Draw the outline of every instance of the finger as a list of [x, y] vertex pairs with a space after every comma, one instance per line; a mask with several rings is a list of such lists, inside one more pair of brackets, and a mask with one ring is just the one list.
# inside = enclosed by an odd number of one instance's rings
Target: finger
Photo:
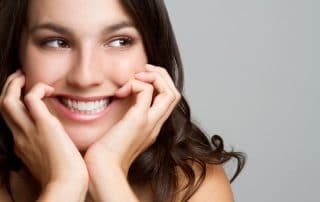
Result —
[[[159, 106], [162, 106], [163, 110], [168, 110], [171, 104], [174, 100], [175, 99], [174, 94], [168, 84], [158, 72], [140, 72], [135, 75], [136, 78], [142, 80], [142, 81], [151, 83], [154, 87], [158, 93], [154, 98], [152, 106], [152, 108], [158, 108], [159, 110]], [[159, 119], [161, 118], [161, 110], [160, 108], [159, 115]], [[163, 111], [162, 113], [165, 114]]]
[[136, 73], [135, 77], [142, 80], [146, 82], [152, 83], [155, 89], [159, 92], [155, 97], [152, 106], [150, 110], [150, 117], [152, 121], [154, 124], [164, 116], [168, 113], [166, 112], [172, 108], [171, 106], [173, 102], [174, 103], [177, 98], [176, 98], [175, 94], [169, 86], [167, 81], [165, 81], [163, 77], [157, 72], [141, 72], [137, 74]]
[[173, 102], [171, 103], [170, 108], [174, 108], [176, 104], [180, 101], [181, 97], [181, 95], [177, 88], [175, 87], [174, 83], [171, 78], [169, 74], [165, 68], [154, 66], [149, 64], [147, 65], [146, 66], [146, 70], [149, 72], [156, 72], [162, 76], [162, 77], [166, 82], [169, 87], [170, 87], [175, 98]]
[[12, 118], [8, 116], [4, 116], [1, 118], [3, 118], [6, 124], [10, 129], [14, 137], [15, 135], [13, 134], [20, 134], [22, 132], [22, 128], [19, 126], [18, 126], [16, 122], [12, 120]]
[[[146, 141], [146, 145], [150, 145], [154, 143], [155, 142], [158, 135], [166, 120], [168, 119], [172, 112], [179, 102], [181, 98], [181, 97], [180, 93], [178, 97], [175, 101], [174, 100], [171, 104], [167, 109], [164, 114], [161, 115], [161, 107], [157, 108], [159, 109], [152, 108], [154, 109], [150, 110], [150, 117], [156, 117], [152, 120], [156, 122], [149, 136], [145, 141]], [[157, 118], [160, 114], [161, 117], [157, 120], [156, 116]]]
[[28, 92], [24, 98], [25, 103], [30, 112], [31, 116], [33, 117], [35, 121], [40, 123], [41, 122], [46, 121], [48, 117], [51, 117], [51, 113], [50, 113], [42, 99], [49, 96], [54, 92], [54, 88], [48, 85], [41, 83], [37, 83], [37, 84], [33, 86], [31, 90]]
[[130, 81], [132, 80], [129, 80], [129, 81], [124, 84], [126, 85], [124, 85], [115, 92], [115, 96], [120, 98], [124, 98], [128, 96], [131, 92], [131, 85]]
[[[176, 88], [170, 76], [164, 68], [147, 65], [149, 70], [143, 73], [138, 73], [136, 77], [147, 82], [151, 82], [155, 85], [160, 85], [165, 86], [166, 91], [171, 93], [163, 93], [162, 97], [160, 96], [156, 97], [155, 103], [150, 111], [150, 118], [148, 119], [154, 121], [154, 126], [150, 135], [148, 139], [146, 139], [146, 144], [149, 145], [153, 143], [158, 135], [161, 129], [164, 122], [166, 121], [181, 98], [180, 94]], [[154, 88], [158, 89], [161, 87], [156, 87]]]
[[25, 83], [25, 77], [21, 74], [20, 76], [16, 77], [9, 83], [3, 98], [2, 103], [2, 108], [1, 112], [6, 119], [6, 121], [8, 121], [12, 127], [15, 125], [20, 128], [24, 130], [26, 130], [31, 126], [32, 122], [27, 113], [27, 111], [22, 101], [21, 100], [21, 90], [23, 87]]
[[8, 86], [14, 79], [22, 75], [22, 73], [20, 69], [18, 70], [14, 73], [9, 76], [6, 81], [2, 89], [0, 97], [0, 101], [2, 101], [3, 98], [6, 93]]
[[[161, 107], [157, 108], [159, 109], [154, 108], [151, 110], [150, 111], [150, 117], [154, 117], [156, 117], [152, 119], [156, 122], [153, 128], [149, 138], [150, 144], [154, 142], [160, 131], [164, 123], [169, 117], [172, 112], [178, 103], [180, 99], [180, 97], [174, 101], [167, 109], [164, 114], [161, 115]], [[155, 118], [158, 117], [158, 116], [162, 116], [159, 119]]]
[[[105, 135], [100, 141], [103, 145], [108, 145], [109, 139], [112, 138], [113, 144], [121, 144], [125, 149], [125, 146], [130, 147], [137, 145], [130, 145], [136, 137], [135, 135], [127, 136], [127, 131], [135, 133], [143, 138], [144, 133], [141, 133], [141, 129], [145, 129], [144, 128], [147, 124], [148, 113], [152, 101], [153, 89], [152, 85], [135, 79], [132, 79], [127, 83], [125, 88], [128, 88], [130, 91], [130, 95], [135, 95], [135, 103], [129, 109], [124, 116], [112, 129], [108, 131], [108, 135]], [[126, 132], [120, 132], [124, 130]]]
[[171, 77], [165, 68], [160, 67], [148, 64], [146, 66], [146, 71], [149, 72], [157, 72], [165, 79], [172, 90], [176, 90], [176, 87]]
[[142, 113], [146, 113], [149, 109], [152, 102], [152, 97], [154, 89], [153, 86], [147, 83], [135, 79], [131, 79], [133, 80], [130, 80], [129, 84], [130, 94], [134, 94], [136, 99], [135, 103], [131, 108], [128, 112], [130, 112], [131, 109], [133, 110], [137, 110]]
[[171, 89], [166, 82], [159, 73], [155, 72], [140, 72], [134, 75], [136, 79], [138, 79], [141, 81], [147, 82], [153, 84], [157, 92], [160, 93], [160, 94], [165, 92], [166, 91], [171, 91]]

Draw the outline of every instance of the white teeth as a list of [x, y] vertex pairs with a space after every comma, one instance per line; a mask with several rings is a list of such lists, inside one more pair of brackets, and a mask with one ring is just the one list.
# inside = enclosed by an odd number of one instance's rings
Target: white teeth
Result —
[[67, 107], [73, 112], [77, 112], [87, 114], [92, 114], [97, 113], [105, 109], [110, 102], [110, 99], [105, 99], [94, 101], [79, 101], [73, 100], [66, 98], [61, 98], [63, 104]]

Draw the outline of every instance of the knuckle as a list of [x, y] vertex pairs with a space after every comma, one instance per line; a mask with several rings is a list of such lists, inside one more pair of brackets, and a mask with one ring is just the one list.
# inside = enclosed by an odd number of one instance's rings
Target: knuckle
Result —
[[34, 96], [30, 91], [26, 96], [25, 94], [24, 100], [26, 104], [32, 103], [33, 99], [34, 101]]
[[10, 97], [8, 96], [4, 98], [0, 101], [0, 108], [6, 110], [10, 108], [13, 102], [13, 99]]
[[145, 90], [143, 91], [153, 92], [154, 88], [152, 84], [148, 83], [144, 83], [144, 82], [137, 81], [139, 86], [140, 83], [141, 87]]
[[169, 75], [169, 73], [167, 69], [162, 67], [160, 67], [159, 70], [159, 72], [163, 74], [164, 75]]
[[7, 78], [8, 83], [9, 82], [13, 80], [16, 76], [16, 74], [14, 73], [12, 74], [10, 74]]
[[174, 102], [176, 100], [176, 96], [172, 93], [168, 93], [167, 98], [170, 103]]
[[24, 154], [30, 153], [28, 151], [28, 147], [24, 141], [19, 138], [16, 141], [15, 139], [14, 147], [14, 151], [17, 156], [21, 158], [24, 158], [25, 156]]
[[17, 153], [20, 153], [25, 150], [25, 143], [21, 137], [16, 137], [16, 135], [14, 135], [14, 148]]
[[30, 91], [30, 92], [37, 91], [37, 90], [45, 88], [47, 85], [46, 84], [42, 82], [37, 82], [39, 83], [36, 83]]
[[153, 137], [153, 136], [149, 138], [148, 145], [151, 145], [155, 143], [156, 141], [156, 137]]
[[152, 134], [150, 137], [150, 143], [153, 144], [156, 140], [157, 138], [157, 134]]
[[153, 92], [154, 88], [151, 84], [146, 84], [145, 89], [147, 90], [145, 91], [152, 92]]
[[152, 75], [156, 77], [161, 77], [161, 70], [153, 72], [151, 72]]
[[153, 131], [149, 138], [149, 143], [150, 145], [156, 142], [157, 139], [159, 135], [160, 130], [159, 132], [158, 128], [157, 130]]
[[176, 99], [178, 103], [182, 98], [182, 97], [181, 93], [177, 92], [176, 93]]

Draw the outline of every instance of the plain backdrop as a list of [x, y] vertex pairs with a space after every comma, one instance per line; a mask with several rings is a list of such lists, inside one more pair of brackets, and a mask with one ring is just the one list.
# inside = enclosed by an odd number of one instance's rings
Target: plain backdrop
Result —
[[[237, 202], [315, 202], [320, 201], [319, 191], [320, 185], [320, 163], [319, 159], [320, 151], [320, 106], [320, 0], [210, 0], [188, 1], [166, 0], [167, 5], [176, 34], [185, 68], [185, 95], [191, 107], [194, 120], [209, 134], [220, 134], [224, 139], [226, 147], [247, 153], [248, 161], [245, 169], [232, 185]], [[225, 165], [228, 173], [232, 174], [232, 166]]]

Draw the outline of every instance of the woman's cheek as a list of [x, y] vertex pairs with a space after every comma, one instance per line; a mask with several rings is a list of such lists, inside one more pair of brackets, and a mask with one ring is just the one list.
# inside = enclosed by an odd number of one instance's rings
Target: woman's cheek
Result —
[[113, 55], [112, 59], [113, 63], [114, 64], [110, 65], [116, 68], [110, 68], [111, 71], [108, 71], [111, 76], [112, 76], [114, 81], [117, 81], [118, 84], [121, 85], [125, 84], [130, 78], [132, 78], [135, 73], [140, 72], [145, 70], [145, 65], [147, 64], [147, 60], [144, 54], [122, 54], [124, 55], [118, 54], [120, 55]]
[[39, 55], [33, 54], [35, 55], [30, 55], [27, 59], [22, 65], [23, 72], [25, 73], [26, 79], [26, 89], [30, 89], [37, 83], [41, 82], [49, 85], [53, 85], [56, 81], [60, 80], [65, 76], [68, 71], [68, 61], [62, 58], [56, 57], [51, 56], [51, 57], [43, 55]]

